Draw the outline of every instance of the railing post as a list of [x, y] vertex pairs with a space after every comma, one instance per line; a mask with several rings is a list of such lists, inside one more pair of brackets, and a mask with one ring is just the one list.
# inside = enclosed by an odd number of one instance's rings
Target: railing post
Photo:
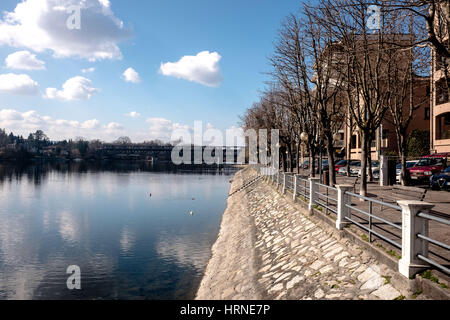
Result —
[[308, 207], [311, 214], [313, 213], [314, 206], [317, 198], [318, 186], [317, 184], [320, 180], [320, 178], [309, 178], [310, 186], [310, 196], [309, 207]]
[[346, 217], [351, 218], [351, 212], [350, 208], [347, 207], [347, 205], [351, 205], [351, 197], [346, 193], [348, 192], [352, 190], [353, 190], [353, 186], [349, 185], [336, 185], [338, 197], [337, 198], [338, 201], [337, 206], [337, 212], [336, 228], [339, 230], [343, 230], [348, 223], [349, 222], [345, 220]]
[[282, 194], [285, 195], [286, 193], [286, 175], [288, 174], [284, 173], [283, 174], [283, 181], [282, 190]]
[[296, 202], [297, 198], [297, 186], [298, 176], [295, 174], [294, 173], [293, 180], [294, 185], [293, 190], [293, 199], [294, 203]]
[[398, 205], [402, 208], [402, 257], [399, 263], [399, 272], [404, 276], [411, 279], [420, 271], [425, 269], [429, 266], [417, 257], [419, 254], [425, 257], [428, 257], [428, 242], [417, 237], [418, 234], [428, 237], [428, 220], [418, 216], [419, 212], [428, 213], [435, 206], [431, 204], [418, 201], [411, 201], [404, 200], [398, 201]]

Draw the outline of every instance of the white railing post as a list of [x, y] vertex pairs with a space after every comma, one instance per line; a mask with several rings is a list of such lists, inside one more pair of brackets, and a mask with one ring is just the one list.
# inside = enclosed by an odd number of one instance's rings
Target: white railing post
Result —
[[283, 195], [286, 194], [286, 181], [287, 177], [286, 179], [287, 174], [285, 173], [283, 173], [283, 178], [282, 193]]
[[411, 279], [420, 271], [425, 269], [429, 266], [417, 257], [419, 254], [425, 257], [428, 257], [428, 242], [417, 237], [419, 233], [428, 238], [428, 219], [425, 219], [418, 216], [419, 213], [428, 213], [435, 205], [418, 201], [413, 201], [403, 200], [398, 202], [398, 204], [402, 209], [402, 257], [399, 263], [399, 272], [404, 276]]
[[317, 184], [320, 180], [320, 178], [309, 178], [310, 186], [310, 199], [308, 208], [309, 208], [310, 213], [313, 213], [314, 206], [317, 198], [318, 186]]
[[338, 197], [337, 198], [338, 201], [337, 206], [337, 213], [336, 228], [339, 230], [343, 230], [348, 222], [345, 218], [351, 218], [351, 210], [346, 206], [351, 204], [351, 197], [346, 193], [353, 190], [353, 186], [349, 185], [336, 185]]
[[293, 201], [296, 202], [297, 196], [297, 186], [298, 176], [295, 174], [294, 173], [293, 180], [294, 185], [293, 190]]
[[277, 182], [276, 180], [277, 184], [277, 188], [278, 190], [278, 186], [280, 183], [280, 171], [278, 171], [277, 174]]

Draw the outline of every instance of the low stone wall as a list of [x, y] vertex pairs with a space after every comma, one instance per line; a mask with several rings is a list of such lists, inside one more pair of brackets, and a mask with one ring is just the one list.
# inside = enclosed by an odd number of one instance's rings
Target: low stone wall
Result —
[[[340, 299], [402, 299], [413, 296], [408, 290], [390, 281], [399, 275], [362, 247], [346, 238], [337, 236], [335, 231], [331, 227], [312, 218], [297, 204], [282, 195], [272, 186], [261, 180], [253, 185], [236, 193], [228, 199], [228, 207], [224, 214], [219, 236], [212, 250], [212, 256], [197, 294], [197, 299], [203, 300], [210, 299], [216, 300], [227, 299], [233, 300], [248, 299], [287, 299], [291, 300]], [[237, 173], [232, 184], [230, 194], [252, 179], [256, 174], [255, 169], [247, 168]], [[426, 298], [422, 294], [413, 297], [420, 299]]]

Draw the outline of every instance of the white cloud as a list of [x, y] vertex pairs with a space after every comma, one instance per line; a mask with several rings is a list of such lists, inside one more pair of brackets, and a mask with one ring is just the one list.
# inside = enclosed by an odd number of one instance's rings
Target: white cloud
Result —
[[132, 118], [138, 118], [142, 115], [140, 113], [136, 112], [131, 112], [128, 114], [126, 115]]
[[[110, 142], [116, 140], [119, 136], [123, 135], [123, 127], [118, 123], [113, 122], [103, 125], [96, 119], [89, 120], [82, 122], [74, 120], [57, 119], [39, 114], [35, 111], [20, 112], [13, 109], [2, 109], [0, 112], [0, 128], [4, 128], [9, 131], [26, 136], [30, 133], [39, 129], [44, 131], [50, 138], [55, 140], [70, 139], [81, 136], [90, 139], [99, 139]], [[130, 135], [135, 138], [139, 133], [133, 134]]]
[[[55, 57], [79, 57], [92, 61], [106, 59], [121, 59], [122, 55], [118, 45], [120, 41], [130, 38], [132, 34], [131, 30], [125, 29], [122, 21], [117, 18], [112, 11], [109, 1], [105, 0], [22, 0], [12, 12], [5, 12], [3, 17], [0, 21], [0, 45], [6, 45], [14, 47], [24, 47], [37, 52], [51, 51]], [[81, 28], [72, 30], [67, 27], [67, 21], [72, 14], [65, 11], [72, 5], [81, 6]]]
[[81, 124], [81, 128], [86, 129], [95, 129], [100, 127], [100, 122], [98, 120], [94, 119], [92, 120], [88, 120], [84, 122]]
[[190, 127], [186, 125], [183, 125], [179, 123], [175, 123], [170, 120], [162, 118], [150, 118], [145, 121], [150, 124], [150, 137], [153, 139], [159, 139], [165, 141], [169, 141], [173, 132], [177, 130], [181, 130], [190, 131]]
[[9, 73], [7, 74], [0, 74], [0, 92], [9, 93], [20, 95], [33, 95], [38, 93], [39, 89], [38, 83], [25, 74], [17, 74]]
[[175, 63], [170, 62], [161, 64], [160, 71], [164, 76], [173, 76], [177, 78], [184, 79], [202, 84], [211, 87], [218, 87], [222, 81], [221, 72], [219, 64], [222, 57], [216, 52], [203, 51], [194, 56], [185, 56]]
[[105, 127], [106, 130], [111, 131], [119, 131], [123, 130], [123, 128], [120, 124], [115, 122], [110, 122], [112, 123], [108, 123]]
[[31, 54], [30, 52], [25, 50], [26, 51], [19, 51], [11, 54], [5, 59], [6, 67], [11, 69], [30, 70], [45, 70], [45, 62], [37, 59], [35, 54]]
[[97, 69], [93, 67], [90, 68], [82, 69], [81, 72], [84, 73], [91, 73], [95, 71]]
[[[163, 118], [150, 118], [145, 121], [150, 125], [145, 129], [134, 129], [130, 130], [125, 128], [119, 123], [115, 122], [111, 122], [104, 124], [96, 119], [82, 121], [63, 119], [55, 119], [49, 116], [41, 115], [34, 111], [20, 112], [13, 109], [0, 109], [0, 128], [5, 128], [7, 132], [13, 132], [25, 136], [39, 129], [42, 130], [53, 140], [73, 139], [77, 137], [84, 137], [87, 139], [98, 139], [109, 142], [114, 141], [121, 136], [129, 136], [135, 142], [141, 142], [159, 139], [166, 142], [170, 142], [174, 133], [174, 140], [185, 136], [177, 136], [177, 133], [186, 134], [189, 140], [183, 140], [187, 143], [192, 143], [194, 131], [192, 127]], [[211, 135], [211, 130], [217, 130], [213, 125], [207, 124], [203, 131], [203, 141], [210, 141], [215, 146], [225, 145], [230, 146], [235, 145], [232, 140], [236, 141], [238, 146], [243, 146], [245, 142], [242, 129], [235, 127], [228, 128], [226, 132], [222, 131], [217, 131], [217, 135]], [[222, 144], [219, 138], [225, 139], [228, 135], [230, 140], [224, 140]]]
[[122, 75], [125, 80], [125, 81], [133, 83], [140, 83], [141, 81], [141, 79], [139, 75], [134, 69], [130, 67], [130, 68], [127, 69]]
[[100, 91], [92, 85], [92, 81], [84, 77], [77, 76], [67, 80], [62, 86], [62, 90], [58, 90], [55, 88], [47, 88], [45, 97], [49, 99], [58, 99], [67, 101], [80, 100], [88, 100], [94, 94]]

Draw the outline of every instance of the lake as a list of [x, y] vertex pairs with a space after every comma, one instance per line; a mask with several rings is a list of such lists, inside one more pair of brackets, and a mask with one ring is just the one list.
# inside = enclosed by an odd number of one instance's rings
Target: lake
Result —
[[[0, 299], [193, 299], [197, 290], [211, 254], [211, 248], [217, 237], [230, 186], [229, 182], [235, 170], [218, 171], [214, 170], [161, 170], [145, 164], [132, 165], [124, 164], [95, 165], [81, 163], [77, 164], [51, 164], [22, 166], [0, 165]], [[81, 273], [81, 290], [69, 290], [66, 283], [70, 275], [66, 273], [68, 267], [74, 265], [79, 266]]]

